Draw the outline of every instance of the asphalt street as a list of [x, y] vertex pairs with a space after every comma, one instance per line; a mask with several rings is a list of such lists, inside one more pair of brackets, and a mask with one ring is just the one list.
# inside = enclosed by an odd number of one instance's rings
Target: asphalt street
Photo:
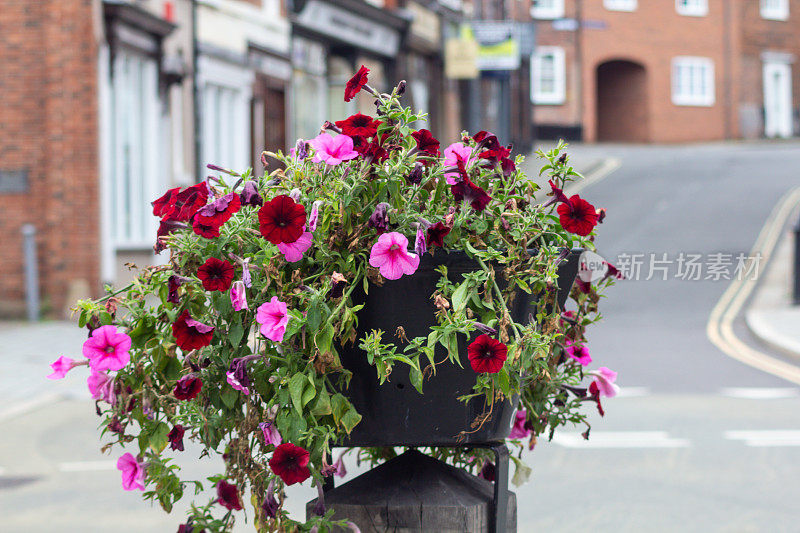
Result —
[[[744, 365], [722, 353], [705, 335], [709, 316], [731, 280], [706, 278], [716, 255], [748, 253], [774, 205], [790, 189], [800, 184], [800, 143], [733, 143], [659, 147], [601, 145], [575, 147], [582, 160], [615, 156], [622, 166], [579, 192], [583, 198], [609, 211], [597, 241], [599, 252], [612, 263], [643, 253], [640, 276], [616, 284], [603, 301], [604, 320], [588, 335], [593, 364], [618, 370], [622, 396], [605, 401], [606, 417], [592, 416], [592, 438], [587, 442], [578, 436], [582, 428], [564, 430], [550, 443], [542, 441], [525, 457], [534, 470], [530, 482], [518, 489], [519, 532], [798, 532], [800, 523], [800, 386]], [[178, 506], [171, 516], [141, 501], [139, 494], [122, 492], [113, 458], [99, 454], [98, 420], [90, 400], [74, 393], [66, 399], [33, 409], [23, 416], [0, 417], [0, 532], [174, 531], [183, 519], [186, 506]], [[677, 259], [681, 253], [700, 255], [703, 268], [700, 280], [682, 279]], [[217, 464], [196, 462], [199, 451], [188, 447], [180, 459], [197, 479], [214, 472]], [[308, 487], [291, 488], [292, 511], [298, 515], [317, 491]], [[648, 281], [651, 254], [663, 260]], [[3, 369], [3, 386], [9, 386], [8, 369]], [[351, 475], [362, 470], [348, 463]], [[75, 390], [75, 383], [63, 383], [65, 389]], [[249, 530], [242, 522], [236, 531]]]

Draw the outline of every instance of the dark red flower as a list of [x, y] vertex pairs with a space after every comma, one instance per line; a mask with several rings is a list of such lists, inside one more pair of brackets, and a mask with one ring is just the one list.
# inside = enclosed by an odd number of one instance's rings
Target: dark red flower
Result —
[[180, 186], [167, 191], [164, 195], [150, 203], [153, 207], [153, 216], [161, 217], [173, 209], [170, 204], [177, 195], [180, 190]]
[[582, 281], [579, 277], [574, 280], [575, 285], [581, 293], [585, 294], [589, 294], [591, 291], [591, 282]]
[[569, 232], [582, 236], [587, 236], [597, 224], [598, 216], [594, 207], [588, 202], [582, 199], [577, 195], [573, 195], [568, 202], [561, 203], [557, 209], [562, 227]]
[[183, 310], [176, 321], [172, 324], [172, 331], [178, 345], [182, 350], [187, 351], [194, 349], [198, 349], [210, 345], [215, 327], [204, 324], [193, 319], [187, 310]]
[[183, 191], [177, 192], [173, 189], [153, 203], [154, 209], [154, 213], [159, 212], [162, 219], [185, 222], [189, 221], [194, 214], [207, 203], [209, 191], [207, 184], [203, 182], [184, 189]]
[[228, 483], [220, 479], [216, 486], [216, 490], [218, 498], [216, 501], [229, 510], [242, 510], [242, 505], [236, 485]]
[[193, 228], [196, 234], [208, 238], [215, 238], [219, 236], [219, 228], [233, 216], [241, 208], [241, 201], [239, 195], [234, 193], [230, 193], [206, 205], [197, 211], [193, 220]]
[[510, 148], [499, 146], [494, 149], [485, 150], [479, 153], [479, 158], [484, 159], [490, 160], [495, 162], [499, 162], [509, 157], [511, 153]]
[[420, 184], [424, 176], [424, 165], [418, 161], [414, 163], [414, 166], [410, 173], [406, 177], [407, 184], [416, 185]]
[[198, 269], [197, 274], [201, 281], [204, 288], [208, 291], [226, 291], [230, 288], [234, 275], [234, 265], [227, 261], [211, 257], [204, 262]]
[[600, 398], [600, 391], [595, 380], [589, 385], [588, 391], [592, 398], [596, 403], [597, 408], [600, 415], [604, 417], [604, 410], [601, 403]]
[[283, 480], [288, 485], [292, 485], [296, 483], [301, 483], [311, 476], [308, 465], [310, 459], [308, 451], [300, 447], [290, 443], [283, 443], [276, 448], [269, 462], [270, 469]]
[[159, 224], [159, 227], [157, 231], [157, 238], [155, 248], [155, 253], [160, 253], [165, 247], [164, 239], [163, 238], [180, 229], [186, 229], [189, 227], [184, 223], [173, 220], [168, 220], [162, 219]]
[[382, 122], [374, 119], [367, 115], [358, 113], [349, 117], [345, 120], [340, 121], [336, 121], [336, 125], [341, 128], [342, 133], [351, 137], [363, 137], [367, 138], [372, 137], [377, 134], [377, 128]]
[[184, 451], [183, 439], [185, 432], [185, 428], [179, 424], [175, 424], [170, 432], [169, 431], [168, 437], [170, 444], [171, 450]]
[[516, 165], [512, 159], [508, 158], [504, 158], [501, 162], [501, 167], [504, 177], [508, 177], [516, 171]]
[[483, 466], [478, 476], [489, 481], [495, 481], [496, 475], [496, 469], [494, 463], [490, 461], [486, 461]]
[[358, 152], [362, 157], [364, 159], [370, 159], [373, 163], [385, 161], [389, 156], [389, 152], [380, 144], [387, 137], [384, 135], [380, 142], [377, 136], [371, 142], [367, 142], [365, 138], [359, 137], [361, 141], [357, 146], [354, 142], [354, 150]]
[[425, 129], [421, 129], [412, 133], [411, 136], [415, 139], [419, 151], [424, 153], [433, 157], [440, 157], [440, 142], [434, 138], [429, 130]]
[[306, 222], [306, 212], [304, 206], [295, 202], [289, 195], [281, 195], [274, 198], [269, 202], [264, 204], [259, 211], [258, 215], [261, 235], [273, 244], [287, 243], [293, 243], [302, 235]]
[[553, 204], [562, 202], [569, 203], [569, 200], [563, 192], [562, 188], [558, 188], [552, 180], [549, 180], [548, 182], [551, 188], [551, 192], [547, 194], [552, 197], [541, 207], [547, 207]]
[[473, 138], [478, 145], [477, 149], [482, 150], [484, 149], [489, 150], [494, 150], [501, 147], [498, 139], [496, 135], [490, 132], [486, 131], [480, 131], [473, 136]]
[[178, 294], [178, 289], [183, 282], [183, 278], [174, 274], [169, 277], [168, 282], [168, 296], [167, 301], [174, 304], [180, 304], [180, 300]]
[[427, 243], [430, 247], [435, 245], [440, 247], [444, 247], [443, 239], [448, 235], [452, 228], [445, 226], [442, 222], [438, 222], [438, 223], [429, 227], [426, 233]]
[[198, 377], [192, 374], [184, 376], [178, 380], [173, 391], [175, 398], [179, 400], [190, 400], [196, 397], [200, 392], [202, 388], [202, 380]]
[[468, 356], [471, 365], [474, 371], [480, 373], [498, 373], [503, 366], [507, 358], [507, 348], [505, 344], [485, 334], [482, 334], [468, 346]]
[[368, 77], [369, 69], [362, 64], [357, 73], [346, 83], [344, 97], [344, 102], [350, 102], [361, 89], [368, 81]]
[[472, 182], [466, 174], [462, 174], [463, 178], [461, 181], [451, 186], [451, 190], [456, 200], [460, 202], [465, 201], [470, 202], [471, 207], [476, 211], [480, 212], [483, 211], [491, 200], [491, 196], [480, 187]]

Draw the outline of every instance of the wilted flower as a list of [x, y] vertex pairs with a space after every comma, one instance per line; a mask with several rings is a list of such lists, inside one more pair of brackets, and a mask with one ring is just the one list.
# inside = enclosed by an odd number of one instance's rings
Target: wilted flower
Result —
[[242, 510], [242, 505], [236, 485], [228, 483], [221, 479], [216, 485], [217, 501], [219, 503], [228, 510]]
[[374, 228], [380, 233], [384, 233], [388, 228], [389, 221], [388, 214], [389, 203], [384, 202], [378, 203], [368, 221], [370, 226]]
[[190, 400], [196, 397], [202, 389], [202, 379], [192, 374], [190, 374], [180, 378], [177, 382], [172, 394], [179, 400]]
[[268, 421], [260, 423], [258, 426], [261, 430], [265, 441], [265, 444], [279, 446], [282, 442], [282, 437], [280, 433], [275, 425], [273, 421]]
[[526, 426], [527, 410], [521, 409], [516, 412], [513, 426], [508, 438], [519, 439], [528, 437], [531, 433], [531, 429]]
[[264, 515], [270, 518], [275, 518], [277, 515], [279, 507], [279, 503], [275, 497], [274, 493], [275, 479], [271, 479], [265, 496], [261, 508]]
[[97, 400], [101, 399], [114, 406], [116, 402], [116, 395], [114, 391], [114, 379], [109, 376], [104, 372], [92, 369], [90, 375], [87, 379], [87, 387], [93, 399]]
[[308, 223], [308, 227], [309, 231], [313, 232], [316, 230], [319, 218], [319, 207], [324, 203], [320, 200], [316, 200], [312, 205], [312, 209], [309, 218]]
[[179, 424], [175, 424], [169, 433], [168, 437], [170, 444], [171, 450], [184, 451], [183, 439], [185, 432], [185, 428]]
[[246, 288], [243, 280], [237, 280], [232, 285], [230, 289], [230, 298], [234, 311], [240, 311], [248, 308]]
[[425, 233], [423, 229], [422, 224], [420, 224], [417, 229], [416, 237], [415, 242], [415, 251], [419, 257], [425, 254], [426, 250], [427, 250]]
[[258, 206], [263, 205], [263, 199], [258, 191], [256, 182], [252, 180], [248, 180], [245, 184], [241, 193], [240, 194], [240, 199], [241, 205]]

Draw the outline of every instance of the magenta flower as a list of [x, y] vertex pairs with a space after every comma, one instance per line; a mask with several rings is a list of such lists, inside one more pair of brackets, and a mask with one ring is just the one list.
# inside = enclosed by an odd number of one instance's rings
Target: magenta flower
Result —
[[358, 157], [358, 153], [354, 149], [353, 139], [346, 135], [338, 135], [334, 137], [326, 133], [322, 133], [310, 141], [311, 146], [315, 149], [315, 154], [312, 160], [314, 162], [324, 162], [329, 165], [336, 166], [344, 161], [353, 159]]
[[88, 358], [91, 368], [98, 371], [107, 370], [119, 370], [128, 364], [130, 360], [131, 337], [122, 332], [118, 332], [115, 326], [107, 325], [94, 330], [91, 337], [83, 343], [83, 355]]
[[226, 374], [226, 379], [229, 385], [234, 389], [242, 392], [246, 395], [250, 394], [248, 387], [240, 381], [234, 371], [227, 371]]
[[526, 428], [526, 421], [527, 413], [525, 409], [521, 409], [516, 412], [514, 424], [508, 438], [515, 439], [519, 439], [528, 437], [531, 433], [531, 429]]
[[63, 379], [68, 372], [75, 366], [74, 361], [70, 358], [64, 356], [60, 356], [57, 360], [50, 364], [50, 366], [54, 373], [48, 375], [47, 378], [52, 380]]
[[584, 366], [588, 365], [592, 360], [588, 350], [585, 346], [576, 344], [568, 340], [566, 341], [565, 348], [565, 353], [571, 358]]
[[417, 230], [415, 242], [415, 252], [420, 256], [424, 255], [427, 249], [427, 246], [425, 232], [423, 229], [422, 224], [420, 224]]
[[280, 252], [283, 253], [287, 262], [296, 262], [301, 260], [305, 252], [311, 247], [313, 238], [312, 234], [304, 229], [304, 231], [300, 237], [295, 241], [291, 243], [279, 243], [277, 246]]
[[282, 437], [274, 423], [274, 422], [266, 421], [268, 422], [261, 422], [258, 426], [262, 431], [263, 436], [265, 441], [265, 444], [269, 445], [271, 444], [277, 446], [282, 443]]
[[129, 491], [137, 489], [144, 490], [144, 485], [143, 483], [145, 475], [144, 465], [137, 460], [131, 453], [126, 453], [117, 460], [117, 467], [122, 473], [122, 485], [124, 490]]
[[308, 225], [309, 231], [314, 232], [317, 226], [319, 218], [319, 208], [323, 202], [317, 199], [312, 205], [312, 209], [309, 218]]
[[615, 382], [617, 377], [617, 373], [605, 367], [599, 367], [597, 371], [593, 371], [588, 373], [594, 376], [594, 383], [597, 387], [600, 395], [607, 397], [615, 397], [619, 392], [620, 388]]
[[240, 311], [248, 308], [245, 283], [241, 280], [237, 280], [231, 285], [230, 292], [230, 297], [233, 308], [236, 311]]
[[116, 404], [116, 395], [114, 391], [114, 380], [104, 372], [92, 369], [90, 376], [87, 379], [87, 383], [88, 389], [93, 399], [97, 400], [101, 399], [112, 405]]
[[381, 235], [378, 240], [372, 247], [369, 261], [370, 265], [379, 269], [382, 276], [389, 280], [395, 280], [400, 278], [403, 274], [409, 275], [413, 274], [418, 268], [420, 259], [418, 255], [408, 252], [408, 241], [405, 236], [397, 232], [389, 232]]
[[[459, 162], [463, 163], [465, 168], [471, 163], [472, 148], [463, 144], [463, 143], [458, 142], [450, 145], [444, 150], [444, 166], [446, 167], [450, 166], [457, 167]], [[453, 185], [457, 183], [460, 179], [460, 173], [457, 171], [444, 173], [448, 184]]]
[[270, 301], [261, 305], [257, 310], [256, 319], [257, 323], [261, 324], [260, 332], [267, 338], [276, 342], [281, 342], [285, 334], [286, 326], [289, 320], [289, 316], [287, 306], [284, 302], [279, 301], [277, 297], [273, 296]]
[[343, 461], [344, 453], [342, 453], [332, 466], [335, 467], [335, 475], [341, 478], [345, 477], [347, 473], [346, 467]]

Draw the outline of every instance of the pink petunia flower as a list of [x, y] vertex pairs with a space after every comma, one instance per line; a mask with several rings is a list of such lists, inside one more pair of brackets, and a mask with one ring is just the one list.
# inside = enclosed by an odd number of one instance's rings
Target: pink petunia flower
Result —
[[617, 377], [617, 373], [605, 367], [599, 367], [597, 371], [593, 371], [588, 373], [594, 376], [594, 382], [598, 389], [601, 396], [609, 397], [610, 398], [615, 396], [620, 392], [620, 387], [615, 382]]
[[528, 437], [531, 433], [531, 429], [526, 428], [526, 421], [527, 413], [525, 409], [521, 409], [516, 412], [514, 424], [508, 438], [515, 439], [519, 439]]
[[359, 154], [354, 149], [353, 139], [346, 135], [338, 135], [334, 137], [326, 133], [322, 133], [310, 141], [311, 146], [316, 150], [312, 162], [324, 162], [329, 165], [336, 166], [344, 161], [356, 158]]
[[565, 353], [571, 358], [584, 366], [588, 365], [592, 360], [588, 350], [585, 346], [576, 344], [568, 340], [566, 341], [565, 348]]
[[144, 490], [144, 485], [143, 483], [145, 475], [144, 465], [137, 460], [131, 453], [126, 453], [117, 460], [117, 467], [122, 473], [122, 485], [124, 490], [129, 491], [137, 489]]
[[245, 283], [241, 280], [237, 280], [231, 285], [230, 292], [230, 297], [233, 308], [236, 311], [244, 310], [248, 308]]
[[257, 309], [256, 318], [257, 323], [261, 324], [260, 332], [267, 338], [276, 342], [281, 342], [285, 334], [286, 326], [289, 320], [288, 308], [284, 302], [279, 301], [277, 297], [273, 296], [269, 302], [263, 304]]
[[312, 209], [309, 218], [308, 225], [309, 231], [314, 232], [316, 229], [319, 219], [319, 208], [323, 202], [319, 200], [312, 203]]
[[54, 372], [45, 377], [52, 380], [63, 379], [68, 372], [75, 366], [74, 361], [70, 358], [64, 356], [60, 356], [57, 360], [50, 364], [50, 366], [53, 371]]
[[98, 371], [107, 370], [119, 370], [128, 364], [130, 360], [131, 337], [122, 332], [118, 332], [115, 326], [107, 325], [94, 330], [91, 337], [83, 343], [83, 355], [89, 359], [90, 368]]
[[270, 421], [266, 421], [268, 422], [263, 422], [258, 425], [262, 432], [265, 442], [267, 445], [271, 444], [277, 446], [283, 442], [282, 437], [275, 424]]
[[97, 400], [101, 399], [112, 405], [116, 404], [116, 395], [114, 391], [114, 379], [103, 372], [92, 369], [90, 376], [87, 379], [87, 383], [88, 389], [93, 399]]
[[305, 230], [300, 237], [295, 241], [291, 243], [280, 243], [277, 245], [280, 252], [284, 254], [286, 261], [291, 262], [296, 262], [301, 260], [304, 253], [312, 246], [313, 234]]
[[[459, 161], [464, 163], [464, 166], [467, 167], [471, 161], [472, 148], [463, 144], [463, 143], [458, 142], [450, 145], [444, 150], [444, 167], [453, 166], [453, 167], [457, 166]], [[444, 173], [448, 184], [453, 185], [457, 183], [460, 179], [460, 173], [457, 171]]]
[[403, 274], [409, 275], [413, 274], [418, 268], [420, 259], [416, 254], [408, 252], [408, 241], [405, 236], [397, 232], [389, 232], [381, 235], [378, 240], [372, 247], [369, 261], [370, 265], [379, 269], [382, 276], [389, 280], [395, 280], [400, 278]]
[[334, 463], [332, 466], [335, 467], [335, 475], [341, 478], [345, 477], [347, 473], [347, 470], [343, 460], [344, 454], [343, 452]]

